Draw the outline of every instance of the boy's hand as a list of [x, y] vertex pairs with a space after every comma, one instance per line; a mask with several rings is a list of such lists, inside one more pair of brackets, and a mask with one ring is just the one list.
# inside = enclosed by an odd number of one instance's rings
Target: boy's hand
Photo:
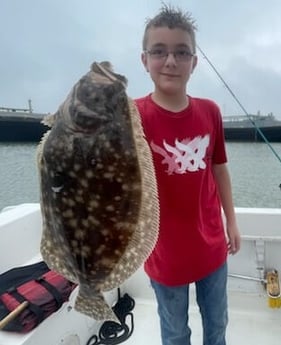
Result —
[[237, 253], [240, 250], [241, 240], [240, 234], [238, 228], [236, 224], [232, 225], [227, 225], [227, 229], [228, 241], [228, 252], [233, 255]]

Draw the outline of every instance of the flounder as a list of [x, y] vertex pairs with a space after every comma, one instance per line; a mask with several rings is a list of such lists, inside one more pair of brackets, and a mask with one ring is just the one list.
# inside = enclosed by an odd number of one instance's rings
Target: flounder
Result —
[[110, 64], [106, 62], [98, 63], [94, 62], [89, 72], [76, 83], [56, 113], [47, 119], [51, 128], [44, 136], [38, 146], [37, 154], [40, 188], [40, 200], [43, 223], [43, 232], [41, 242], [42, 257], [49, 267], [79, 285], [79, 291], [75, 303], [75, 309], [97, 320], [115, 319], [112, 309], [104, 300], [103, 293], [119, 286], [139, 268], [154, 248], [158, 235], [159, 211], [155, 173], [150, 149], [145, 139], [138, 111], [133, 101], [126, 94], [127, 81], [125, 77], [113, 72]]

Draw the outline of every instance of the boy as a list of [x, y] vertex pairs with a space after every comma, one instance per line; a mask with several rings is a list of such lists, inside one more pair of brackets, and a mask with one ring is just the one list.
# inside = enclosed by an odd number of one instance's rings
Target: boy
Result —
[[[154, 91], [147, 96], [136, 100], [147, 140], [152, 150], [158, 186], [160, 209], [159, 238], [154, 250], [145, 264], [145, 270], [149, 277], [157, 298], [161, 329], [162, 345], [190, 345], [191, 330], [188, 326], [188, 294], [189, 284], [195, 282], [197, 300], [202, 318], [204, 345], [225, 345], [225, 332], [227, 324], [227, 300], [226, 291], [227, 269], [227, 252], [234, 254], [240, 249], [240, 237], [236, 222], [231, 192], [231, 185], [226, 163], [226, 155], [221, 115], [218, 106], [210, 100], [194, 98], [186, 94], [186, 85], [197, 63], [194, 21], [188, 13], [184, 13], [169, 6], [164, 5], [159, 14], [147, 22], [143, 40], [142, 61], [154, 84]], [[226, 217], [226, 238], [221, 216], [221, 205]]]

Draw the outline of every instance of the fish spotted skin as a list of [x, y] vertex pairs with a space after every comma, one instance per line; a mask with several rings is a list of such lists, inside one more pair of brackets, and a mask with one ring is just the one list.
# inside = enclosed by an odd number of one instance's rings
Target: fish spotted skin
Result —
[[150, 149], [144, 137], [139, 114], [134, 103], [126, 94], [126, 80], [123, 76], [113, 73], [108, 63], [94, 63], [90, 71], [76, 83], [66, 99], [55, 114], [48, 119], [51, 129], [43, 138], [37, 149], [37, 156], [40, 186], [40, 199], [43, 224], [43, 232], [41, 242], [41, 251], [43, 258], [50, 268], [79, 284], [79, 291], [75, 304], [77, 310], [98, 320], [115, 319], [112, 309], [106, 304], [102, 293], [118, 287], [139, 268], [154, 248], [158, 235], [159, 214], [156, 181]]

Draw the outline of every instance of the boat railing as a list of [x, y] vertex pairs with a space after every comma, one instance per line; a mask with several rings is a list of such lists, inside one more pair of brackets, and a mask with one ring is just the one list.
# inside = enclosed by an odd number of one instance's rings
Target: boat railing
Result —
[[224, 116], [223, 119], [224, 122], [243, 122], [252, 120], [253, 121], [258, 121], [270, 119], [273, 120], [274, 118], [275, 117], [271, 114], [267, 115], [252, 115], [246, 116], [242, 115]]
[[30, 98], [28, 101], [28, 108], [18, 108], [4, 107], [0, 107], [0, 112], [17, 113], [17, 112], [24, 113], [33, 113], [32, 102]]
[[4, 107], [0, 107], [0, 112], [16, 113], [20, 112], [23, 113], [23, 112], [26, 113], [32, 113], [32, 110], [31, 109], [23, 108], [14, 108]]

